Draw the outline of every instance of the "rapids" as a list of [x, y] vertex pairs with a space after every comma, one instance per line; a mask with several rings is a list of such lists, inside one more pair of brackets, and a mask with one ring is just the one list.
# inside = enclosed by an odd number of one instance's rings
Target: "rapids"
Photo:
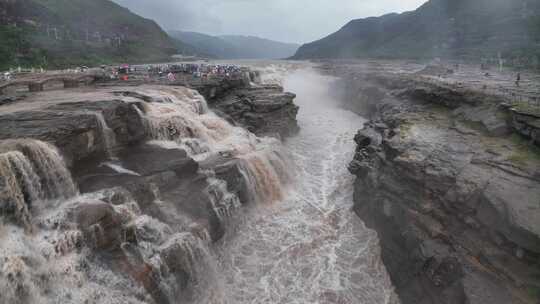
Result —
[[[272, 138], [259, 138], [242, 128], [233, 126], [210, 110], [202, 96], [190, 89], [172, 87], [157, 89], [142, 86], [130, 94], [118, 92], [140, 115], [148, 143], [166, 149], [181, 149], [198, 162], [222, 156], [239, 160], [239, 170], [249, 190], [249, 202], [241, 202], [237, 195], [229, 192], [227, 182], [219, 179], [211, 169], [199, 169], [208, 186], [203, 190], [219, 222], [229, 227], [223, 239], [213, 245], [208, 231], [177, 210], [155, 184], [149, 184], [155, 197], [154, 204], [164, 209], [175, 224], [145, 213], [130, 193], [109, 189], [80, 194], [58, 149], [50, 144], [36, 140], [20, 139], [3, 141], [0, 150], [0, 196], [7, 204], [2, 205], [1, 212], [14, 215], [14, 219], [0, 219], [0, 303], [192, 303], [203, 304], [284, 303], [391, 303], [395, 297], [391, 283], [379, 256], [379, 246], [376, 234], [364, 226], [351, 210], [354, 178], [346, 170], [354, 152], [353, 136], [366, 120], [341, 108], [331, 93], [333, 79], [320, 75], [313, 69], [299, 66], [262, 64], [261, 82], [278, 82], [298, 96], [296, 102], [300, 107], [300, 133], [283, 144]], [[101, 112], [95, 112], [98, 130], [107, 152], [101, 165], [119, 173], [142, 178], [141, 173], [125, 168], [116, 150], [117, 139]], [[82, 228], [86, 216], [105, 211], [97, 224]], [[95, 255], [112, 240], [119, 242], [113, 254]], [[189, 278], [189, 292], [185, 287], [174, 273], [185, 273]], [[137, 246], [128, 241], [128, 232], [135, 230]], [[112, 196], [119, 201], [113, 206], [106, 203]], [[242, 203], [252, 203], [243, 209]]]
[[218, 273], [222, 274], [224, 293], [228, 303], [352, 303], [373, 304], [390, 303], [395, 297], [392, 285], [380, 258], [378, 239], [376, 233], [366, 228], [359, 218], [351, 211], [354, 179], [347, 170], [347, 164], [352, 159], [355, 147], [352, 139], [358, 129], [363, 127], [364, 119], [349, 111], [340, 109], [331, 92], [332, 78], [322, 76], [312, 69], [299, 69], [286, 76], [286, 71], [278, 67], [274, 76], [266, 76], [270, 80], [281, 79], [286, 90], [297, 94], [296, 102], [300, 107], [299, 121], [301, 128], [300, 134], [286, 142], [285, 149], [289, 151], [292, 157], [294, 176], [289, 193], [280, 201], [267, 206], [258, 206], [246, 216], [240, 228], [221, 243]]

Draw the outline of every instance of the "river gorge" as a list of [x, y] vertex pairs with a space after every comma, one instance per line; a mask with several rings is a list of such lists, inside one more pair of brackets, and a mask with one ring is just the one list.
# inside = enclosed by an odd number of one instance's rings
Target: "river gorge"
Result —
[[0, 107], [0, 303], [319, 303], [323, 304], [472, 303], [531, 303], [531, 295], [538, 287], [540, 196], [540, 160], [535, 156], [538, 140], [537, 117], [511, 108], [495, 93], [455, 89], [417, 76], [424, 66], [414, 64], [377, 62], [319, 64], [277, 61], [273, 62], [240, 62], [250, 68], [241, 78], [192, 83], [180, 80], [176, 83], [99, 84], [83, 88], [33, 92]]

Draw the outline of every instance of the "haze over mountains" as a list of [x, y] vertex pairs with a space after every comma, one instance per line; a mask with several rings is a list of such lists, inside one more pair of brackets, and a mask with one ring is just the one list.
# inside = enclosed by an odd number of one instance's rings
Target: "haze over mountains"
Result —
[[27, 66], [60, 67], [78, 65], [93, 65], [126, 62], [168, 61], [173, 54], [181, 54], [223, 59], [277, 59], [291, 57], [295, 59], [340, 58], [430, 58], [439, 57], [477, 60], [481, 58], [496, 58], [500, 55], [504, 58], [538, 66], [540, 59], [540, 1], [533, 0], [431, 0], [412, 12], [353, 20], [336, 32], [320, 40], [300, 46], [251, 36], [213, 35], [182, 31], [170, 31], [168, 35], [155, 21], [142, 17], [123, 7], [108, 0], [0, 0], [0, 69], [22, 65]]
[[176, 53], [180, 43], [175, 44], [161, 28], [153, 21], [134, 14], [127, 9], [107, 0], [1, 0], [0, 5], [0, 69], [16, 66], [29, 66], [58, 67], [82, 64], [93, 65], [105, 63], [137, 61], [152, 61], [165, 59]]
[[295, 54], [299, 46], [296, 44], [284, 43], [270, 40], [252, 36], [227, 35], [219, 36], [213, 36], [195, 32], [175, 31], [170, 31], [169, 34], [174, 38], [193, 46], [199, 53], [208, 55], [215, 58], [224, 59], [281, 59], [290, 57]]
[[540, 2], [535, 0], [431, 0], [413, 12], [408, 12], [401, 14], [393, 14], [351, 21], [338, 31], [320, 40], [303, 45], [295, 55], [294, 59], [379, 57], [388, 58], [424, 58], [443, 57], [471, 59], [486, 57], [497, 57], [499, 53], [506, 58], [517, 58], [531, 60], [540, 56]]
[[300, 45], [282, 43], [251, 36], [212, 36], [196, 33], [172, 32], [172, 38], [154, 21], [140, 16], [109, 0], [0, 0], [0, 69], [13, 68], [17, 66], [55, 68], [82, 65], [94, 65], [128, 62], [141, 62], [168, 61], [174, 54], [185, 54], [224, 59], [241, 59], [286, 58], [293, 55]]

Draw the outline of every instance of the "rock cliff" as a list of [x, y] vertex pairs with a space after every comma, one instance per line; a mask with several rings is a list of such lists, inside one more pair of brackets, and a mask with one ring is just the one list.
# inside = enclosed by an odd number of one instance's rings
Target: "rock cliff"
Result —
[[296, 96], [292, 93], [283, 92], [283, 88], [275, 85], [258, 85], [254, 87], [249, 87], [239, 90], [234, 90], [216, 102], [210, 103], [219, 111], [226, 114], [230, 119], [254, 133], [261, 136], [278, 136], [284, 138], [295, 134], [299, 128], [296, 122], [296, 116], [299, 109], [293, 102]]
[[536, 303], [540, 298], [539, 286], [540, 263], [540, 152], [533, 142], [537, 142], [537, 135], [531, 135], [532, 126], [538, 122], [538, 117], [530, 115], [525, 118], [515, 109], [507, 110], [500, 96], [467, 89], [454, 89], [420, 80], [413, 75], [336, 68], [331, 72], [344, 77], [345, 87], [349, 92], [348, 107], [373, 119], [356, 135], [357, 151], [348, 169], [356, 176], [354, 210], [369, 226], [377, 231], [381, 240], [382, 256], [403, 303]]
[[[205, 99], [196, 91], [178, 86], [142, 85], [130, 87], [107, 87], [43, 92], [26, 96], [15, 102], [1, 106], [0, 124], [0, 208], [2, 225], [0, 260], [0, 303], [55, 303], [66, 302], [89, 303], [117, 302], [128, 303], [174, 303], [191, 301], [208, 302], [213, 295], [207, 291], [215, 274], [209, 246], [221, 238], [229, 225], [229, 220], [242, 206], [270, 201], [279, 196], [279, 185], [284, 165], [277, 139], [259, 138], [242, 128], [231, 125], [239, 114], [224, 106], [222, 115], [232, 118], [230, 123], [209, 111]], [[251, 92], [253, 114], [265, 121], [264, 115], [288, 120], [280, 124], [271, 125], [238, 120], [239, 125], [249, 126], [254, 132], [287, 135], [296, 130], [295, 111], [285, 118], [272, 113], [296, 108], [292, 102], [294, 96], [274, 87], [271, 93], [239, 84], [217, 84], [205, 92], [222, 92], [214, 96], [213, 105], [219, 107], [222, 103], [216, 96], [232, 94], [236, 90]]]

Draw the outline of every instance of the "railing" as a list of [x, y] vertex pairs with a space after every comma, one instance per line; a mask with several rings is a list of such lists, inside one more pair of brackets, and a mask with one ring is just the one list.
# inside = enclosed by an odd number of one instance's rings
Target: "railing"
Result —
[[534, 115], [540, 116], [540, 95], [533, 96], [531, 95], [519, 94], [515, 92], [511, 92], [503, 89], [503, 94], [505, 98], [508, 102], [513, 107], [523, 112]]

